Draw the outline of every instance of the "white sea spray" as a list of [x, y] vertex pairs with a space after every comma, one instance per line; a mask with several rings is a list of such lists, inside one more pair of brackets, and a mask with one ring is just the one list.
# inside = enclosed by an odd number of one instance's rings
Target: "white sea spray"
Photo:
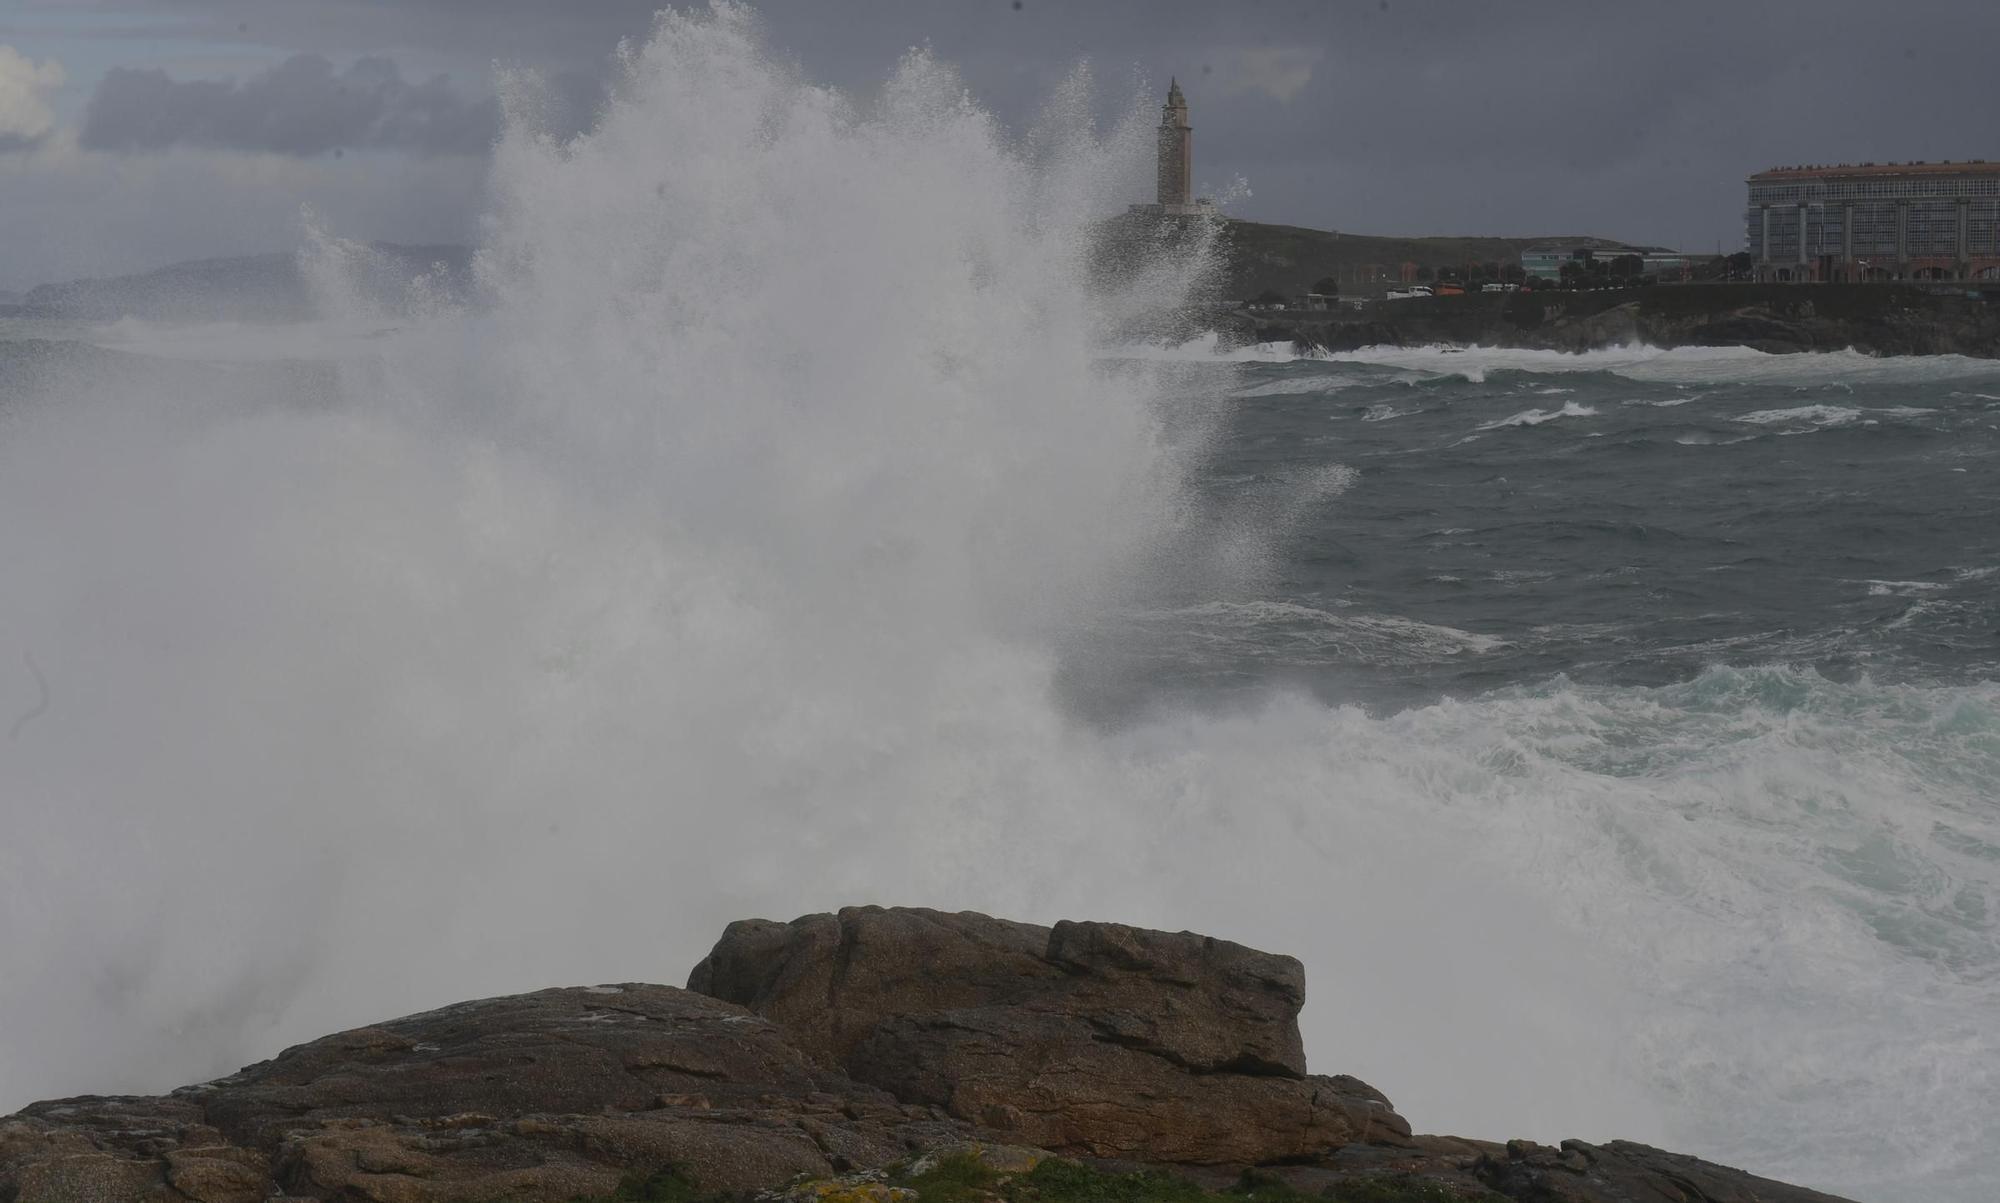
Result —
[[[1251, 579], [1300, 507], [1352, 484], [1335, 468], [1240, 516], [1199, 517], [1184, 485], [1203, 441], [1158, 416], [1198, 349], [1154, 349], [1105, 371], [1097, 332], [1176, 295], [1199, 265], [1172, 259], [1112, 298], [1087, 286], [1084, 228], [1144, 176], [1148, 113], [1093, 134], [1070, 93], [1028, 143], [1009, 142], [939, 62], [914, 55], [875, 99], [840, 96], [772, 64], [742, 17], [664, 17], [586, 139], [555, 144], [517, 118], [499, 152], [477, 304], [413, 304], [385, 328], [334, 304], [332, 395], [184, 397], [169, 388], [83, 391], [14, 417], [0, 440], [1, 706], [26, 715], [0, 759], [0, 1031], [0, 1106], [88, 1090], [157, 1090], [224, 1071], [324, 1032], [463, 998], [576, 981], [678, 980], [728, 920], [869, 901], [977, 908], [1033, 920], [1086, 916], [1209, 932], [1301, 956], [1312, 992], [1305, 1023], [1314, 1068], [1373, 1080], [1423, 1129], [1496, 1137], [1643, 1138], [1874, 1199], [1975, 1199], [1999, 1169], [2000, 696], [1991, 685], [1926, 686], [1784, 668], [1722, 669], [1653, 689], [1555, 680], [1376, 714], [1273, 690], [1232, 711], [1158, 710], [1107, 730], [1064, 702], [1076, 632], [1115, 614], [1139, 577]], [[1384, 349], [1328, 359], [1468, 379], [1512, 368], [1804, 388], [1866, 372], [1948, 378], [1957, 365], [1632, 348], [1588, 355]], [[1292, 622], [1306, 640], [1475, 665], [1502, 645], [1483, 631], [1320, 607], [1274, 614], [1217, 602], [1209, 622]], [[208, 330], [192, 358], [256, 360], [257, 333]], [[165, 355], [177, 333], [128, 327], [121, 337]], [[350, 246], [322, 240], [330, 296]]]

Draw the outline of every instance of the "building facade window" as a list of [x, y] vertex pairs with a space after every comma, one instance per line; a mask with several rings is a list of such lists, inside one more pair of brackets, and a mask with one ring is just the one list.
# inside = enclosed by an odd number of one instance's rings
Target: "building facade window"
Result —
[[1749, 178], [1745, 245], [1765, 278], [1827, 278], [1852, 279], [1913, 276], [1920, 260], [1925, 276], [1976, 277], [2000, 265], [2000, 163], [1896, 164], [1774, 169]]

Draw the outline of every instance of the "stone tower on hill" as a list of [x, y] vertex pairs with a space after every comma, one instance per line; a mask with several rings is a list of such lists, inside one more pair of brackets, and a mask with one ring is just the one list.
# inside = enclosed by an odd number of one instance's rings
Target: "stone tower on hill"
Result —
[[1172, 82], [1163, 110], [1161, 124], [1158, 130], [1158, 175], [1157, 202], [1165, 211], [1172, 212], [1187, 206], [1193, 200], [1191, 182], [1191, 126], [1188, 119], [1188, 106], [1176, 80]]
[[1171, 83], [1158, 132], [1157, 197], [1155, 204], [1129, 206], [1133, 214], [1177, 216], [1213, 216], [1216, 210], [1212, 201], [1192, 196], [1192, 129], [1189, 119], [1187, 102], [1176, 80]]

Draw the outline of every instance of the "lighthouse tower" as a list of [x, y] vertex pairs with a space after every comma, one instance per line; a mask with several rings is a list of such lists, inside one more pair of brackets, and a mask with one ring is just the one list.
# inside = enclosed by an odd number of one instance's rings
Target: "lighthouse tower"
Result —
[[1176, 79], [1171, 83], [1158, 130], [1157, 198], [1154, 204], [1128, 206], [1128, 215], [1138, 217], [1208, 217], [1217, 214], [1213, 201], [1192, 196], [1192, 129], [1188, 116], [1188, 105]]
[[1166, 214], [1189, 213], [1193, 201], [1191, 181], [1191, 146], [1192, 128], [1189, 122], [1187, 102], [1175, 79], [1170, 86], [1158, 132], [1157, 202]]

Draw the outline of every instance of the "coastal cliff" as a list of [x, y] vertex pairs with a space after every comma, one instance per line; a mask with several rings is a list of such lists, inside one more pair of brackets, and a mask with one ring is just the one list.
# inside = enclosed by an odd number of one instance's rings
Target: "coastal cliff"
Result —
[[1342, 351], [1373, 345], [1474, 345], [1576, 351], [1636, 343], [1665, 348], [1685, 346], [1744, 346], [1775, 353], [1852, 349], [1878, 355], [1959, 355], [2000, 359], [2000, 290], [1984, 298], [1897, 285], [1711, 285], [1665, 285], [1621, 290], [1522, 292], [1381, 301], [1357, 311], [1233, 311], [1219, 316], [1218, 328], [1238, 341], [1294, 342], [1306, 349]]
[[217, 1080], [156, 1097], [89, 1097], [38, 1103], [0, 1121], [0, 1199], [13, 1203], [257, 1203], [275, 1197], [406, 1203], [612, 1199], [680, 1203], [756, 1198], [803, 1203], [1222, 1203], [1524, 1201], [1543, 1203], [1840, 1203], [1832, 1197], [1631, 1142], [1538, 1144], [1417, 1135], [1382, 1093], [1352, 1077], [1308, 1073], [1297, 1023], [1305, 986], [1300, 962], [1213, 938], [1100, 923], [1021, 924], [976, 914], [862, 907], [785, 922], [735, 922], [681, 989], [645, 983], [568, 988], [466, 1003], [329, 1036]]

